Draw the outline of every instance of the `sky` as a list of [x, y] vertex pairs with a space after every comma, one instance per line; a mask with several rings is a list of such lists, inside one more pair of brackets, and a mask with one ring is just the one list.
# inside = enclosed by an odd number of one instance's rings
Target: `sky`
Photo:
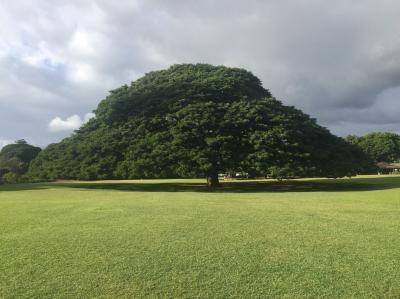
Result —
[[335, 1], [315, 0], [201, 0], [121, 0], [115, 1], [101, 0], [69, 1], [61, 0], [0, 0], [0, 147], [17, 139], [24, 139], [33, 144], [41, 146], [60, 141], [93, 116], [92, 112], [109, 91], [135, 80], [150, 71], [166, 68], [175, 63], [206, 63], [246, 68], [261, 79], [265, 88], [286, 105], [294, 105], [317, 119], [318, 123], [330, 129], [332, 133], [342, 136], [349, 134], [361, 135], [373, 131], [390, 131], [400, 133], [400, 0], [339, 0]]

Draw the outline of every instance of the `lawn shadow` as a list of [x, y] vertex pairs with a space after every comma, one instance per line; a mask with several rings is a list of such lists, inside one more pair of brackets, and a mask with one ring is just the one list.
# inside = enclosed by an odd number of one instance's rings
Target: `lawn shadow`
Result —
[[233, 193], [277, 192], [338, 192], [383, 190], [396, 188], [400, 188], [400, 176], [398, 177], [374, 177], [368, 178], [364, 177], [348, 179], [326, 179], [304, 180], [296, 180], [274, 181], [275, 180], [249, 181], [244, 180], [240, 181], [221, 182], [221, 186], [217, 188], [208, 188], [205, 183], [181, 182], [155, 182], [148, 183], [146, 182], [115, 182], [111, 183], [105, 182], [73, 182], [53, 183], [57, 186], [73, 188], [114, 190], [125, 191], [150, 192], [210, 192]]
[[4, 185], [0, 186], [0, 192], [5, 191], [40, 190], [54, 188], [73, 188], [93, 190], [110, 190], [140, 192], [209, 192], [226, 193], [289, 192], [338, 192], [361, 191], [373, 191], [400, 188], [400, 176], [364, 177], [361, 176], [349, 179], [317, 179], [277, 181], [273, 180], [262, 180], [256, 181], [252, 180], [248, 180], [221, 182], [221, 186], [217, 188], [208, 188], [205, 183], [180, 180], [173, 182], [169, 180], [149, 181], [144, 180], [135, 182], [129, 181], [114, 181], [88, 182], [66, 181], [46, 183], [19, 184], [13, 185]]
[[38, 190], [43, 190], [48, 189], [50, 188], [52, 183], [21, 183], [19, 184], [8, 184], [0, 185], [0, 192], [7, 191], [11, 191]]

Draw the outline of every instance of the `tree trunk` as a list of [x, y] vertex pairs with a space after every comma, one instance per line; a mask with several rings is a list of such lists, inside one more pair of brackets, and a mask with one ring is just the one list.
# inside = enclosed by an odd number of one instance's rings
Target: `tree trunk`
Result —
[[207, 186], [211, 188], [217, 187], [220, 186], [218, 175], [217, 173], [212, 173], [214, 174], [210, 174], [207, 178]]

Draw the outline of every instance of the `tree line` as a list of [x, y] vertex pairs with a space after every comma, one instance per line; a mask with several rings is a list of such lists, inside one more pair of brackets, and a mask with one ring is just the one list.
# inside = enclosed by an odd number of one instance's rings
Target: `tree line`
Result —
[[108, 97], [100, 102], [95, 112], [96, 116], [67, 138], [58, 143], [51, 144], [37, 154], [24, 170], [29, 178], [33, 180], [76, 179], [84, 180], [154, 178], [205, 177], [210, 186], [217, 186], [219, 173], [245, 172], [254, 177], [260, 176], [281, 179], [301, 177], [328, 177], [335, 178], [376, 171], [375, 163], [384, 159], [389, 162], [400, 159], [399, 136], [392, 133], [372, 133], [362, 137], [349, 136], [344, 139], [331, 134], [326, 128], [319, 126], [315, 120], [296, 108], [284, 105], [262, 86], [261, 81], [250, 72], [243, 69], [203, 64], [180, 64], [161, 71], [151, 72], [130, 84], [111, 91]]

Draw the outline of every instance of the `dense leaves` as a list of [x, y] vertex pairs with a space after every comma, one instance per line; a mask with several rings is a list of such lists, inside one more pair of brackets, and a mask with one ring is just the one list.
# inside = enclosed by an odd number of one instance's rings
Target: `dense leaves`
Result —
[[400, 162], [400, 135], [394, 133], [386, 132], [374, 132], [360, 137], [352, 135], [346, 137], [346, 141], [352, 144], [356, 145], [367, 155], [375, 162]]
[[358, 166], [358, 153], [356, 148], [317, 125], [316, 121], [295, 108], [285, 106], [271, 96], [268, 90], [263, 88], [259, 79], [243, 69], [198, 64], [194, 65], [175, 65], [166, 70], [152, 72], [131, 84], [112, 91], [108, 97], [100, 103], [96, 111], [96, 118], [91, 120], [69, 138], [48, 147], [31, 163], [30, 176], [45, 179], [65, 178], [70, 179], [200, 177], [209, 177], [211, 184], [218, 184], [218, 174], [241, 171], [254, 175], [282, 178], [305, 176], [341, 177], [355, 174]]
[[189, 102], [195, 103], [201, 101], [213, 99], [220, 101], [234, 101], [239, 99], [254, 98], [265, 96], [270, 96], [270, 93], [262, 87], [260, 80], [252, 74], [242, 69], [234, 68], [229, 68], [222, 66], [213, 66], [205, 64], [184, 64], [180, 65], [175, 65], [166, 70], [152, 72], [132, 83], [129, 87], [125, 85], [111, 92], [107, 99], [101, 102], [96, 111], [96, 115], [98, 119], [102, 119], [108, 123], [118, 123], [125, 122], [127, 118], [137, 115], [141, 115], [152, 116], [166, 113], [178, 106], [187, 104]]
[[41, 150], [41, 148], [30, 145], [24, 140], [19, 140], [12, 144], [4, 146], [0, 152], [0, 182], [3, 177], [3, 181], [8, 182], [12, 182], [16, 181], [18, 177], [24, 174], [28, 169], [29, 164], [38, 154]]
[[386, 132], [373, 132], [360, 137], [354, 135], [350, 135], [346, 137], [346, 141], [357, 148], [362, 152], [363, 157], [362, 168], [361, 172], [366, 173], [376, 173], [376, 164], [380, 162], [388, 162], [386, 163], [400, 162], [400, 135], [394, 133]]

